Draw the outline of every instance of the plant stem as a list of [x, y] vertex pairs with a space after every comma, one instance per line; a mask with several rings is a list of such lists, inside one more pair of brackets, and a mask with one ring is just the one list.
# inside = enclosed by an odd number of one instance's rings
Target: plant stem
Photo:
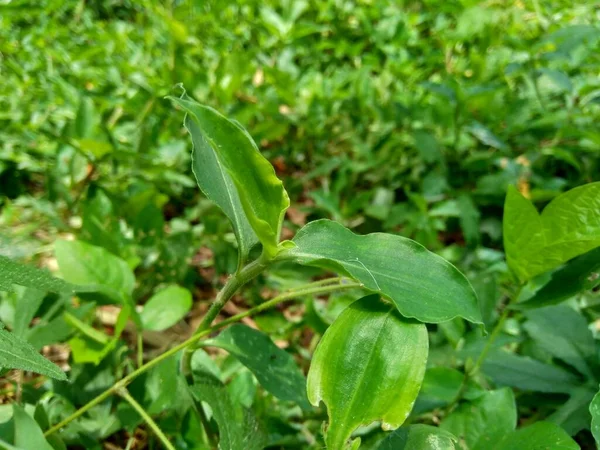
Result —
[[143, 337], [142, 330], [137, 329], [137, 363], [138, 367], [144, 366], [143, 365]]
[[354, 288], [360, 288], [363, 284], [352, 282], [347, 282], [343, 279], [341, 284], [337, 284], [324, 286], [308, 287], [305, 289], [297, 289], [277, 296], [249, 310], [233, 316], [206, 329], [196, 333], [188, 339], [172, 348], [138, 368], [120, 380], [111, 387], [96, 397], [62, 421], [48, 429], [44, 434], [46, 436], [51, 435], [82, 415], [95, 406], [102, 402], [121, 389], [126, 387], [130, 383], [137, 377], [161, 362], [195, 343], [205, 336], [230, 324], [273, 307], [280, 303], [290, 299], [312, 294], [322, 294], [330, 292]]
[[176, 450], [174, 446], [170, 442], [158, 425], [154, 421], [150, 416], [144, 409], [129, 393], [126, 388], [122, 388], [116, 393], [120, 396], [126, 400], [140, 415], [143, 419], [156, 435], [162, 443], [164, 447], [168, 450]]

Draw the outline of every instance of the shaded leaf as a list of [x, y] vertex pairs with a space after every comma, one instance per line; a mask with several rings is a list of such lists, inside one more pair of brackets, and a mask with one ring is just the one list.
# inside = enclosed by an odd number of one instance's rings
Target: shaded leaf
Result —
[[402, 427], [391, 433], [383, 440], [377, 448], [379, 450], [454, 450], [457, 439], [448, 431], [428, 425], [418, 424], [405, 427]]
[[517, 449], [522, 450], [580, 450], [579, 446], [563, 429], [556, 425], [548, 422], [538, 422], [516, 431], [505, 437], [497, 446], [493, 447], [493, 450], [513, 450]]
[[25, 449], [46, 450], [53, 450], [53, 448], [45, 439], [42, 431], [36, 421], [30, 416], [25, 411], [22, 407], [16, 404], [13, 404], [13, 415], [15, 430], [15, 446]]
[[314, 354], [309, 373], [307, 386], [309, 399], [316, 407], [322, 400], [327, 407], [330, 420], [325, 441], [330, 449], [342, 449], [356, 427], [379, 420], [386, 431], [400, 426], [409, 415], [423, 380], [428, 351], [427, 329], [424, 325], [402, 318], [393, 306], [380, 301], [376, 294], [362, 298], [350, 305], [325, 332]]
[[306, 381], [301, 371], [290, 354], [276, 346], [270, 338], [261, 332], [240, 324], [235, 324], [223, 331], [215, 338], [202, 341], [203, 346], [215, 346], [226, 350], [237, 358], [254, 373], [261, 385], [275, 396], [283, 400], [293, 401], [305, 408], [310, 408], [305, 389]]
[[402, 315], [425, 322], [439, 323], [458, 317], [462, 317], [472, 322], [481, 323], [481, 316], [476, 296], [470, 284], [463, 274], [442, 258], [430, 252], [418, 243], [403, 237], [382, 233], [374, 233], [366, 235], [356, 235], [338, 223], [327, 220], [318, 220], [308, 224], [300, 230], [294, 239], [295, 246], [282, 255], [282, 259], [292, 259], [301, 264], [316, 266], [343, 273], [359, 281], [368, 289], [382, 294], [392, 300]]

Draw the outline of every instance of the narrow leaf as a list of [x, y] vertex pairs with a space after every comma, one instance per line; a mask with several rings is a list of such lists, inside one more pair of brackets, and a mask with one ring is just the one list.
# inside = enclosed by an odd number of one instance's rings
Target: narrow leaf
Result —
[[13, 332], [20, 337], [24, 337], [27, 330], [30, 324], [43, 301], [47, 293], [33, 288], [26, 288], [23, 292], [20, 298], [18, 299], [15, 310], [15, 316], [13, 328]]
[[[213, 109], [189, 99], [168, 97], [176, 104], [185, 110], [191, 120], [195, 122], [202, 135], [194, 140], [200, 144], [202, 138], [213, 150], [219, 163], [224, 167], [235, 186], [246, 217], [267, 253], [272, 256], [277, 253], [277, 246], [284, 214], [289, 204], [289, 199], [281, 181], [277, 178], [273, 167], [260, 153], [257, 146], [246, 131], [238, 124], [228, 119]], [[205, 176], [215, 177], [215, 173], [209, 173]], [[189, 131], [197, 131], [194, 127]], [[241, 229], [238, 225], [238, 235]]]
[[327, 220], [319, 220], [310, 223], [300, 230], [293, 241], [297, 245], [281, 255], [281, 259], [291, 259], [301, 264], [316, 266], [343, 273], [359, 281], [368, 289], [390, 298], [403, 316], [425, 322], [437, 323], [460, 317], [475, 323], [481, 323], [481, 315], [476, 296], [470, 284], [463, 274], [447, 261], [412, 240], [392, 234], [376, 233], [361, 236], [353, 233], [338, 223]]
[[591, 402], [589, 407], [589, 411], [592, 417], [591, 424], [591, 431], [593, 435], [596, 442], [598, 448], [600, 448], [600, 391], [594, 397]]
[[60, 368], [46, 359], [35, 350], [30, 344], [13, 333], [7, 331], [0, 326], [0, 367], [30, 371], [51, 377], [60, 380], [66, 380], [66, 375]]
[[260, 425], [250, 410], [246, 410], [239, 404], [232, 401], [225, 386], [218, 378], [206, 372], [194, 372], [194, 383], [191, 387], [191, 391], [198, 401], [203, 401], [208, 404], [219, 427], [219, 435], [220, 439], [219, 450], [262, 450], [266, 444], [266, 437]]
[[326, 436], [327, 447], [333, 450], [342, 449], [356, 428], [380, 420], [385, 430], [397, 429], [407, 418], [415, 401], [423, 379], [428, 351], [428, 339], [425, 325], [408, 320], [399, 315], [394, 307], [379, 300], [378, 296], [372, 295], [352, 303], [326, 331], [314, 354], [309, 373], [307, 386], [309, 399], [316, 407], [322, 400], [327, 407], [330, 420]]
[[64, 280], [54, 277], [48, 272], [32, 266], [20, 264], [4, 256], [0, 255], [0, 290], [12, 291], [13, 284], [36, 289], [41, 291], [61, 293], [64, 292], [69, 293], [73, 291], [73, 286]]
[[202, 345], [219, 347], [226, 350], [237, 358], [253, 372], [262, 386], [278, 398], [295, 402], [304, 408], [310, 408], [306, 395], [305, 386], [307, 381], [291, 355], [285, 351], [277, 347], [270, 338], [261, 332], [240, 324], [236, 324], [226, 329], [215, 338], [203, 341]]
[[143, 329], [148, 330], [161, 331], [171, 327], [180, 321], [190, 310], [192, 306], [192, 296], [189, 290], [175, 285], [171, 285], [163, 289], [151, 297], [149, 301], [144, 306], [144, 308], [140, 316], [141, 318]]

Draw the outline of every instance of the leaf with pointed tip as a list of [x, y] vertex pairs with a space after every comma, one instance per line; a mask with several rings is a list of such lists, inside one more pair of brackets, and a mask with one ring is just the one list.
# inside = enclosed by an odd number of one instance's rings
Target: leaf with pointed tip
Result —
[[[207, 178], [215, 178], [215, 172], [205, 171], [217, 163], [224, 168], [234, 185], [246, 218], [267, 254], [272, 256], [276, 254], [284, 214], [289, 204], [289, 199], [281, 181], [277, 177], [273, 167], [261, 154], [248, 133], [239, 124], [228, 119], [213, 109], [186, 98], [167, 97], [187, 112], [189, 119], [198, 126], [189, 128], [190, 132], [201, 133], [193, 140], [206, 152], [209, 145], [216, 157], [211, 166], [201, 167], [202, 173]], [[243, 227], [243, 220], [238, 218], [238, 212], [235, 197], [228, 206], [224, 207], [223, 195], [217, 197], [212, 189], [214, 198], [219, 198], [218, 204], [223, 209], [228, 208], [230, 213], [235, 213], [235, 219], [230, 216], [239, 238], [243, 229], [245, 239], [252, 239]], [[230, 187], [225, 180], [219, 187], [231, 195]], [[194, 169], [201, 169], [196, 165]]]
[[492, 450], [513, 450], [517, 449], [522, 450], [580, 450], [579, 445], [560, 427], [552, 423], [541, 421], [518, 430], [504, 437], [498, 445], [492, 447]]
[[280, 254], [280, 259], [291, 259], [301, 264], [315, 266], [343, 273], [361, 282], [365, 288], [379, 293], [392, 300], [402, 315], [424, 322], [438, 323], [460, 317], [475, 323], [481, 323], [481, 315], [476, 295], [469, 282], [462, 273], [451, 264], [414, 241], [395, 235], [383, 233], [374, 233], [366, 235], [357, 235], [336, 222], [325, 220], [317, 220], [308, 224], [299, 231], [293, 241], [296, 246]]
[[268, 391], [280, 399], [292, 401], [306, 409], [310, 408], [305, 391], [306, 379], [290, 354], [276, 346], [270, 338], [261, 332], [240, 324], [235, 324], [221, 332], [216, 338], [204, 340], [200, 343], [204, 346], [214, 346], [224, 349], [237, 358], [254, 373], [261, 385]]
[[0, 367], [30, 371], [51, 377], [60, 380], [66, 380], [66, 375], [60, 368], [46, 359], [41, 355], [26, 341], [20, 338], [16, 334], [8, 332], [0, 323]]
[[325, 439], [329, 449], [336, 450], [344, 448], [353, 431], [360, 426], [381, 420], [383, 428], [388, 430], [398, 428], [409, 415], [418, 393], [423, 379], [428, 352], [428, 337], [425, 325], [403, 318], [393, 306], [380, 300], [376, 294], [358, 300], [345, 309], [332, 325], [327, 329], [314, 354], [309, 373], [307, 387], [309, 400], [316, 406], [323, 400], [327, 408], [330, 421]]
[[0, 290], [11, 291], [13, 284], [36, 289], [40, 291], [60, 293], [69, 293], [73, 292], [74, 287], [66, 281], [52, 276], [49, 272], [39, 269], [35, 267], [18, 263], [4, 256], [0, 255]]
[[540, 214], [529, 200], [522, 196], [514, 186], [509, 187], [505, 202], [503, 223], [504, 245], [509, 267], [522, 282], [526, 281], [537, 275], [550, 270], [575, 257], [600, 246], [600, 181], [577, 187], [553, 199]]

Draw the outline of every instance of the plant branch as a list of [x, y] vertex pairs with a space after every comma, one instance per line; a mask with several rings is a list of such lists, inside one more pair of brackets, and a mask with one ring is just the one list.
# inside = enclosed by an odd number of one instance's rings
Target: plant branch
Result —
[[143, 419], [156, 435], [163, 445], [167, 450], [175, 450], [175, 447], [173, 446], [160, 428], [147, 412], [144, 409], [129, 393], [126, 388], [122, 388], [117, 391], [117, 394], [127, 401], [140, 415]]
[[362, 287], [362, 284], [349, 281], [344, 280], [339, 284], [312, 287], [314, 286], [309, 285], [304, 289], [300, 288], [277, 296], [249, 310], [231, 317], [208, 328], [196, 333], [188, 339], [172, 348], [138, 368], [120, 380], [111, 387], [96, 397], [62, 421], [48, 429], [43, 436], [48, 436], [59, 430], [84, 414], [89, 410], [102, 402], [129, 384], [137, 377], [166, 359], [185, 349], [211, 333], [230, 324], [273, 307], [280, 303], [290, 299], [313, 294], [323, 294], [335, 291]]

